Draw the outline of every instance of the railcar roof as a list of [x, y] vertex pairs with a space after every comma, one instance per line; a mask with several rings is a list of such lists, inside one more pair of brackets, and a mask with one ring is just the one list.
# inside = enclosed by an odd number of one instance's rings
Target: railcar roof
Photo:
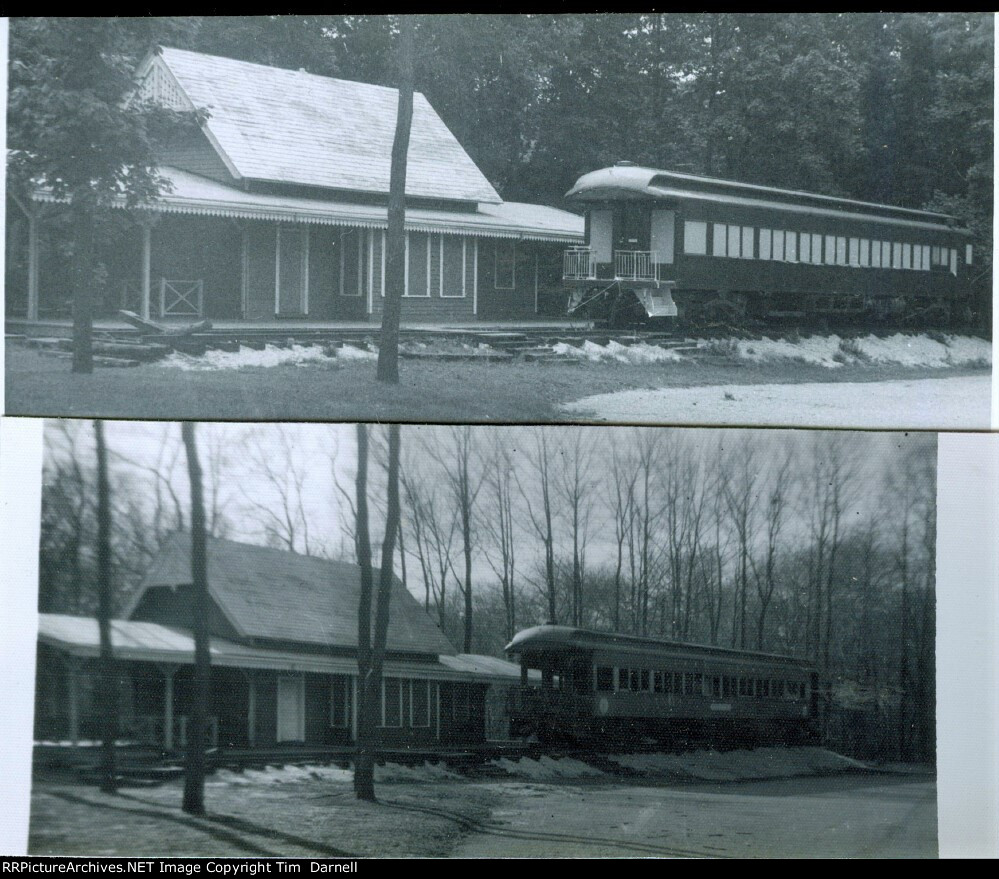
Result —
[[678, 650], [725, 658], [787, 663], [807, 667], [811, 665], [807, 660], [785, 655], [696, 644], [617, 633], [601, 632], [572, 627], [555, 625], [543, 625], [520, 631], [504, 649], [509, 654], [523, 653], [527, 650], [549, 647], [577, 647], [583, 649], [623, 649], [630, 652]]
[[[935, 227], [950, 227], [961, 222], [951, 215], [814, 193], [759, 185], [730, 180], [643, 167], [626, 165], [599, 169], [581, 176], [565, 197], [582, 199], [615, 193], [623, 197], [684, 198], [714, 196], [713, 200], [785, 209], [794, 202], [805, 202], [799, 207], [828, 208], [840, 216], [845, 211], [857, 212], [857, 217], [876, 218], [878, 214], [887, 214], [895, 219], [926, 223]], [[769, 201], [759, 201], [763, 196]], [[721, 190], [712, 193], [705, 190]]]

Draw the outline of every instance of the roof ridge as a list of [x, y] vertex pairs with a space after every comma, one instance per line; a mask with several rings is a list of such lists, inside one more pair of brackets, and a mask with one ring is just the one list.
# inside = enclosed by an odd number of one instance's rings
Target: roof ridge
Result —
[[[398, 88], [359, 80], [314, 73], [302, 68], [297, 69], [236, 58], [228, 56], [159, 44], [156, 48], [161, 51], [167, 51], [205, 58], [213, 59], [233, 64], [245, 65], [272, 71], [278, 71], [299, 76], [304, 76], [326, 81], [353, 84], [390, 92], [398, 93]], [[425, 98], [422, 92], [414, 90], [414, 98], [418, 95]]]

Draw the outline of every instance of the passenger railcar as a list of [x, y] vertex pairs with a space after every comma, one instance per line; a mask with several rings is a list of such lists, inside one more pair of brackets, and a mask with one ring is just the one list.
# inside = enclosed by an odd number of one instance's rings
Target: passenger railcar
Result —
[[[521, 684], [510, 693], [511, 735], [534, 735], [544, 742], [636, 742], [649, 738], [665, 744], [704, 742], [715, 744], [802, 743], [815, 738], [818, 706], [818, 675], [807, 662], [788, 656], [682, 643], [553, 625], [544, 625], [518, 632], [505, 651], [520, 660]], [[529, 670], [540, 670], [540, 685], [529, 684]]]
[[969, 231], [954, 217], [941, 214], [621, 164], [582, 175], [566, 197], [585, 209], [587, 245], [564, 252], [563, 281], [571, 288], [568, 310], [627, 324], [639, 318], [749, 315], [767, 317], [823, 313], [907, 317], [922, 314], [938, 321], [967, 318], [970, 301], [972, 252]]

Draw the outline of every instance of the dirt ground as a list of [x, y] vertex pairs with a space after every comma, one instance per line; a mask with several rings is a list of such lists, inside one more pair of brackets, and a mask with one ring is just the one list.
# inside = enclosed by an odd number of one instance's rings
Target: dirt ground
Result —
[[180, 812], [181, 781], [127, 789], [110, 796], [62, 774], [36, 777], [32, 793], [29, 852], [36, 855], [424, 857], [816, 857], [936, 857], [936, 787], [931, 771], [924, 768], [878, 772], [853, 768], [831, 771], [837, 756], [815, 749], [781, 756], [774, 751], [659, 759], [658, 771], [639, 771], [643, 757], [629, 769], [611, 772], [573, 760], [541, 760], [468, 779], [443, 768], [401, 769], [377, 783], [378, 804], [360, 803], [353, 797], [349, 772], [325, 766], [216, 773], [206, 787], [207, 816], [198, 819]]
[[[867, 382], [989, 375], [982, 367], [927, 368], [886, 365], [847, 365], [834, 370], [811, 364], [790, 362], [758, 363], [708, 356], [687, 362], [633, 365], [580, 362], [527, 363], [403, 361], [399, 386], [386, 386], [376, 381], [372, 362], [245, 369], [237, 371], [196, 372], [146, 365], [125, 369], [100, 369], [87, 376], [70, 374], [68, 362], [13, 344], [6, 348], [6, 414], [159, 419], [268, 420], [392, 420], [418, 422], [504, 423], [578, 421], [581, 416], [561, 410], [563, 405], [592, 395], [636, 389], [683, 388], [725, 385]], [[794, 424], [794, 412], [785, 411], [784, 423]], [[663, 423], [683, 423], [665, 413]]]

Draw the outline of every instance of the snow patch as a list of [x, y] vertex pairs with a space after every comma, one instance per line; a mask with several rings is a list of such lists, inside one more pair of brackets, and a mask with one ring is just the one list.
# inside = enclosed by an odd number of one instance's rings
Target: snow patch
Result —
[[[211, 776], [208, 783], [222, 786], [231, 785], [243, 786], [298, 783], [314, 781], [348, 784], [352, 783], [354, 775], [353, 769], [327, 765], [308, 765], [304, 766], [284, 765], [238, 771], [220, 769]], [[442, 764], [427, 762], [420, 766], [406, 766], [389, 762], [375, 767], [375, 782], [429, 782], [457, 780], [462, 777], [448, 769]]]
[[624, 767], [643, 774], [673, 776], [706, 781], [736, 781], [775, 778], [786, 778], [829, 773], [865, 767], [860, 762], [817, 747], [783, 748], [772, 747], [724, 752], [700, 751], [683, 754], [632, 754], [610, 756], [610, 760]]
[[633, 345], [623, 345], [611, 339], [605, 347], [588, 340], [580, 347], [564, 343], [555, 344], [552, 349], [554, 354], [592, 362], [606, 362], [611, 361], [630, 364], [644, 364], [683, 360], [683, 356], [673, 350], [645, 343], [637, 343]]
[[574, 758], [554, 758], [543, 756], [537, 759], [523, 758], [514, 761], [503, 757], [490, 763], [512, 776], [528, 778], [534, 780], [541, 780], [557, 778], [571, 778], [594, 777], [603, 775], [602, 771]]
[[329, 365], [339, 362], [370, 361], [377, 359], [377, 352], [346, 345], [334, 351], [326, 349], [322, 346], [293, 344], [287, 347], [267, 345], [260, 351], [243, 346], [237, 353], [210, 349], [203, 355], [195, 357], [174, 351], [155, 365], [191, 371], [234, 370], [246, 368], [269, 368], [278, 366]]

